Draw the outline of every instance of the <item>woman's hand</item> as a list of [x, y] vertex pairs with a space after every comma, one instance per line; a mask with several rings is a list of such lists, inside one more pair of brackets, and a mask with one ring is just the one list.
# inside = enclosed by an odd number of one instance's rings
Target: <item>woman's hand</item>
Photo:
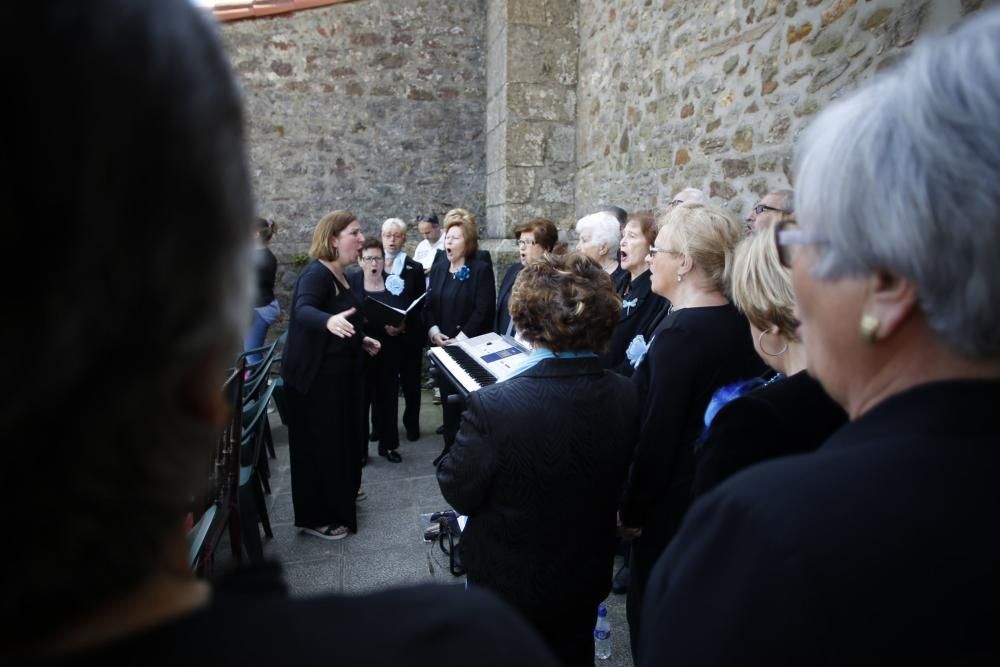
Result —
[[447, 344], [451, 339], [444, 334], [438, 333], [431, 337], [431, 341], [434, 346], [443, 346]]
[[355, 331], [354, 326], [346, 319], [356, 312], [356, 308], [353, 307], [342, 312], [332, 316], [328, 319], [326, 325], [328, 330], [333, 334], [342, 338], [349, 338], [353, 336]]
[[396, 327], [389, 325], [385, 325], [384, 328], [387, 334], [391, 336], [397, 336], [402, 334], [406, 332], [405, 321], [400, 327]]
[[377, 340], [367, 336], [362, 339], [362, 349], [371, 356], [375, 356], [380, 351], [381, 343]]

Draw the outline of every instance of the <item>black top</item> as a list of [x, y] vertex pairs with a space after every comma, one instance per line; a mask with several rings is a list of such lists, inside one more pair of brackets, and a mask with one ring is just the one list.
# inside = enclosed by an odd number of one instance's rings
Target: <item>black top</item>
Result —
[[[405, 308], [425, 292], [427, 283], [423, 266], [407, 255], [400, 276], [404, 282], [404, 290], [400, 296], [405, 300], [405, 304], [397, 307]], [[415, 348], [422, 348], [426, 342], [426, 327], [424, 323], [423, 315], [425, 304], [419, 304], [406, 316], [406, 331], [402, 338], [408, 349]], [[387, 261], [386, 266], [387, 270], [392, 268]]]
[[[298, 278], [292, 297], [287, 340], [283, 351], [282, 372], [285, 383], [303, 393], [308, 391], [324, 358], [328, 356], [361, 355], [361, 342], [364, 335], [363, 326], [362, 295], [341, 285], [332, 272], [317, 259], [306, 265]], [[354, 336], [346, 339], [333, 335], [325, 326], [329, 318], [352, 307], [358, 309], [349, 319], [355, 330]]]
[[290, 599], [276, 565], [250, 573], [235, 576], [216, 588], [210, 605], [193, 613], [68, 660], [46, 664], [71, 665], [265, 665], [311, 666], [354, 665], [397, 667], [401, 665], [422, 665], [466, 667], [470, 665], [556, 665], [543, 643], [512, 610], [487, 591], [430, 585], [405, 588], [360, 596], [323, 596]]
[[623, 305], [620, 317], [606, 351], [601, 356], [601, 365], [629, 377], [633, 373], [633, 368], [626, 358], [626, 350], [636, 335], [643, 335], [647, 342], [662, 311], [669, 307], [669, 301], [651, 291], [650, 271], [646, 270], [632, 282], [630, 274], [626, 273], [626, 278], [622, 283], [623, 292], [618, 292], [622, 298]]
[[643, 528], [642, 540], [651, 545], [665, 545], [676, 530], [691, 500], [694, 467], [693, 446], [703, 428], [703, 416], [710, 398], [718, 387], [760, 375], [765, 367], [754, 350], [747, 322], [731, 304], [721, 306], [679, 309], [663, 318], [653, 335], [646, 356], [636, 369], [632, 379], [638, 388], [640, 404], [640, 431], [621, 507], [621, 518], [624, 525]]
[[427, 329], [437, 325], [445, 336], [455, 337], [461, 330], [468, 338], [491, 332], [495, 300], [495, 286], [493, 274], [490, 266], [476, 258], [466, 260], [465, 266], [470, 267], [469, 276], [464, 280], [460, 280], [450, 273], [450, 262], [436, 262], [431, 269], [425, 312], [425, 321]]
[[[511, 324], [511, 318], [509, 310], [509, 301], [512, 288], [517, 276], [523, 268], [522, 263], [518, 262], [509, 267], [502, 280], [498, 293], [494, 332], [503, 335], [508, 333], [508, 329]], [[509, 335], [513, 335], [513, 329], [512, 328]]]
[[767, 459], [816, 450], [835, 430], [847, 423], [847, 414], [825, 392], [820, 384], [804, 370], [789, 377], [774, 381], [725, 405], [714, 418], [696, 449], [696, 466], [694, 496], [700, 496], [740, 470]]
[[255, 307], [262, 307], [271, 303], [275, 298], [274, 288], [276, 280], [277, 262], [275, 255], [267, 247], [255, 249], [254, 258], [257, 280], [257, 287]]
[[600, 368], [596, 358], [547, 359], [509, 379], [470, 394], [457, 440], [440, 464], [437, 475], [444, 498], [458, 511], [471, 516], [461, 539], [463, 560], [471, 582], [491, 588], [532, 617], [569, 606], [594, 609], [610, 590], [616, 535], [616, 507], [638, 425], [636, 392], [629, 380]]
[[631, 275], [629, 271], [621, 267], [620, 262], [613, 272], [611, 272], [610, 276], [616, 292], [620, 295], [622, 294], [626, 287]]
[[695, 503], [670, 549], [658, 563], [648, 586], [640, 650], [643, 665], [714, 665], [739, 663], [751, 665], [989, 665], [1000, 664], [1000, 566], [1000, 445], [1000, 425], [994, 412], [1000, 403], [1000, 380], [933, 382], [890, 397], [836, 432], [816, 453], [784, 457], [738, 473]]
[[[364, 286], [364, 271], [352, 273], [348, 277], [348, 282], [352, 290], [359, 295], [370, 296], [386, 304], [396, 308], [405, 309], [409, 304], [404, 292], [399, 295], [394, 295], [386, 289], [379, 291], [367, 291]], [[362, 311], [365, 315], [365, 334], [377, 340], [384, 344], [395, 344], [403, 339], [399, 336], [391, 336], [385, 331], [384, 326], [375, 326], [371, 324], [373, 317], [368, 314], [378, 306], [371, 304], [366, 297], [363, 302]], [[383, 279], [389, 274], [383, 273]]]

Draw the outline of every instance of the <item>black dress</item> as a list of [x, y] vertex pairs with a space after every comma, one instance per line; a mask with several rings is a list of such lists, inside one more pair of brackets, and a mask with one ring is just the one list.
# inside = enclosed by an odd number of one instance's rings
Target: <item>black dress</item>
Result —
[[[369, 433], [368, 407], [371, 406], [372, 424], [379, 437], [378, 451], [382, 453], [399, 448], [398, 412], [399, 376], [405, 342], [402, 334], [392, 337], [382, 327], [370, 326], [366, 323], [366, 334], [382, 343], [381, 348], [376, 356], [364, 355], [365, 398], [363, 414], [364, 441], [366, 453]], [[365, 291], [362, 271], [350, 275], [349, 282], [356, 293], [372, 297], [393, 307], [404, 309], [410, 304], [404, 292], [397, 296], [386, 290], [374, 292]], [[371, 308], [366, 299], [365, 309]]]
[[1000, 665], [997, 629], [1000, 625], [1000, 492], [1000, 425], [995, 414], [1000, 401], [1000, 380], [957, 380], [924, 384], [891, 396], [835, 432], [816, 452], [774, 459], [739, 472], [697, 501], [649, 581], [642, 631], [642, 656], [636, 665]]
[[509, 310], [509, 302], [513, 285], [518, 275], [523, 268], [522, 264], [519, 262], [510, 266], [502, 279], [498, 293], [494, 332], [501, 335], [513, 335], [514, 331]]
[[695, 497], [702, 495], [738, 471], [765, 460], [815, 450], [835, 431], [847, 422], [847, 416], [843, 409], [828, 396], [819, 383], [803, 370], [791, 376], [774, 381], [728, 403], [717, 414], [696, 448]]
[[[361, 294], [340, 284], [329, 269], [317, 260], [307, 265], [300, 275], [293, 294], [288, 333], [282, 363], [286, 392], [294, 522], [298, 527], [345, 526], [356, 533], [356, 496], [361, 480], [361, 463], [359, 453], [366, 445], [361, 424], [363, 385], [361, 341], [364, 335]], [[325, 328], [329, 317], [353, 307], [358, 309], [349, 319], [356, 331], [350, 339], [337, 338]]]
[[660, 316], [669, 306], [669, 301], [651, 291], [650, 273], [648, 269], [634, 280], [626, 272], [626, 279], [621, 283], [622, 291], [618, 293], [622, 298], [623, 305], [619, 320], [613, 333], [607, 349], [601, 356], [601, 366], [630, 377], [633, 372], [633, 367], [626, 357], [626, 351], [629, 345], [637, 335], [643, 335], [647, 343]]
[[726, 305], [675, 310], [663, 318], [652, 336], [648, 351], [632, 377], [638, 389], [640, 405], [640, 432], [620, 509], [623, 525], [642, 528], [642, 535], [633, 541], [629, 565], [630, 577], [627, 606], [633, 649], [637, 648], [642, 595], [652, 567], [675, 533], [691, 501], [694, 470], [694, 443], [702, 432], [705, 409], [715, 390], [724, 385], [759, 376], [766, 368], [754, 350], [747, 321], [730, 303]]

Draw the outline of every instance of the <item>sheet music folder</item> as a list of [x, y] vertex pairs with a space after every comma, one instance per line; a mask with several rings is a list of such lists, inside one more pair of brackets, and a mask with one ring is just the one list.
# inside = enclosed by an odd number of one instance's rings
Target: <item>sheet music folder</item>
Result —
[[424, 298], [426, 292], [416, 299], [405, 309], [398, 308], [385, 303], [369, 295], [365, 298], [364, 313], [369, 325], [380, 328], [386, 325], [398, 327], [402, 324], [406, 317]]

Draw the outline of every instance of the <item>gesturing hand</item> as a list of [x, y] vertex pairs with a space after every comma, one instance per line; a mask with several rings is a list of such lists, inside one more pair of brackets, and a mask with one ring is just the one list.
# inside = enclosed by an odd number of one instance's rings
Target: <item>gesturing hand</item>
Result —
[[342, 338], [349, 338], [353, 336], [355, 331], [354, 326], [346, 319], [356, 312], [356, 308], [353, 307], [332, 316], [327, 320], [326, 327], [333, 334]]
[[378, 354], [381, 348], [381, 343], [377, 340], [367, 336], [365, 336], [362, 341], [362, 349], [371, 356]]

